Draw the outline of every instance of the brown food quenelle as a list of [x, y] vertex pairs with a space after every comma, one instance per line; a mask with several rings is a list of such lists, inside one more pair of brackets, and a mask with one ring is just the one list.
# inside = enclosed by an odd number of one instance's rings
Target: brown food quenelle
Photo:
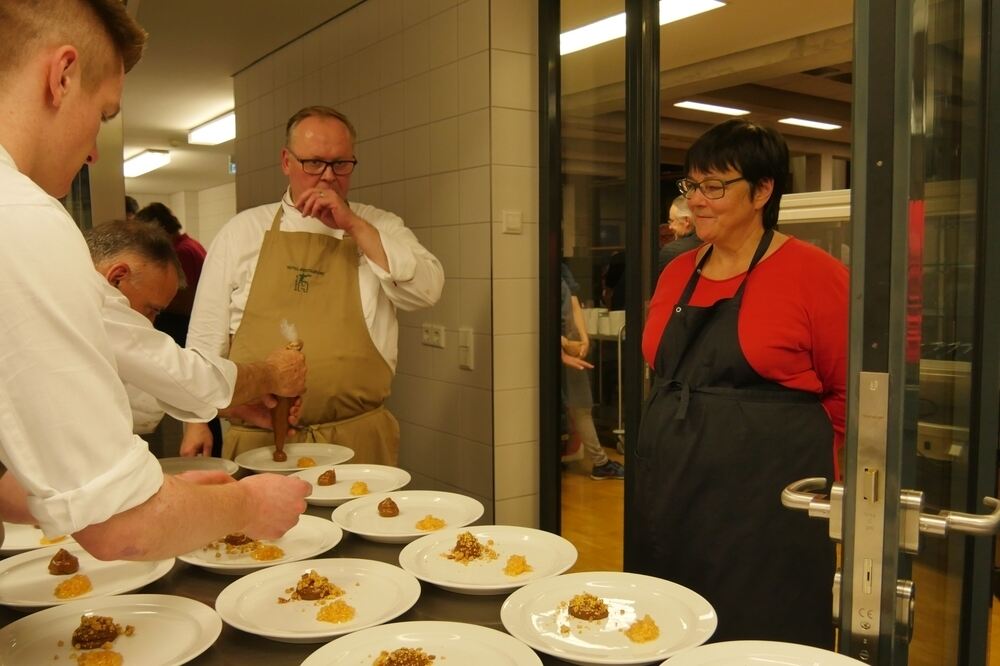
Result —
[[113, 621], [111, 617], [95, 615], [83, 615], [80, 625], [72, 634], [71, 644], [77, 649], [95, 649], [111, 643], [122, 633], [129, 635], [134, 631], [134, 627], [128, 626], [124, 629]]
[[326, 471], [319, 475], [317, 482], [318, 486], [328, 486], [333, 485], [336, 481], [336, 473], [334, 469], [331, 469]]
[[287, 454], [282, 450], [276, 450], [272, 453], [272, 458], [274, 462], [283, 462], [287, 461]]
[[241, 546], [249, 543], [254, 540], [242, 533], [230, 533], [223, 540], [225, 543], [231, 546]]
[[604, 601], [598, 597], [585, 592], [585, 593], [573, 596], [568, 605], [568, 611], [571, 616], [583, 620], [590, 621], [607, 618], [608, 616], [608, 608]]
[[388, 497], [378, 503], [377, 507], [379, 515], [383, 517], [394, 517], [399, 515], [399, 509], [397, 504], [389, 497]]
[[60, 548], [56, 554], [51, 559], [48, 565], [48, 570], [51, 575], [66, 575], [76, 573], [79, 569], [79, 559], [64, 549]]

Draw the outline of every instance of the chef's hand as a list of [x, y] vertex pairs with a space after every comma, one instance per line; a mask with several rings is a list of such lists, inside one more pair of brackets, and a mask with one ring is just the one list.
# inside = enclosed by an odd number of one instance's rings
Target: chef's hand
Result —
[[[266, 395], [259, 401], [219, 411], [226, 416], [240, 419], [246, 424], [268, 430], [273, 430], [273, 423], [271, 410], [277, 405], [277, 398], [273, 395]], [[298, 423], [302, 408], [302, 397], [295, 397], [290, 404], [288, 420], [290, 427], [288, 431], [289, 436], [295, 433], [294, 426]]]
[[387, 255], [378, 230], [370, 223], [354, 213], [346, 199], [333, 189], [323, 188], [311, 188], [301, 192], [295, 207], [305, 216], [314, 217], [330, 228], [341, 229], [354, 238], [359, 249], [367, 259], [386, 271], [390, 271]]
[[305, 511], [306, 505], [305, 499], [312, 491], [311, 485], [298, 477], [273, 474], [256, 474], [244, 478], [237, 482], [245, 491], [248, 503], [247, 510], [249, 521], [242, 531], [251, 538], [266, 539], [277, 539], [297, 524], [299, 515]]
[[213, 437], [210, 429], [206, 423], [185, 423], [180, 449], [180, 455], [186, 457], [202, 455], [207, 457], [212, 455], [212, 451]]
[[282, 347], [268, 355], [266, 362], [271, 375], [270, 393], [282, 396], [291, 397], [298, 396], [305, 392], [306, 372], [305, 358], [301, 351], [292, 350]]

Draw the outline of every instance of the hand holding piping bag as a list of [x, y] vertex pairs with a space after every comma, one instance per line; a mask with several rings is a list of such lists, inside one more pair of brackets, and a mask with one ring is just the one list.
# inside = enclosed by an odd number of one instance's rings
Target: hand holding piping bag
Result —
[[[274, 434], [275, 450], [272, 457], [275, 462], [283, 462], [287, 460], [287, 455], [283, 450], [289, 426], [288, 417], [292, 398], [277, 395], [277, 404], [272, 410], [272, 419]], [[286, 349], [301, 351], [304, 343], [299, 339], [295, 325], [283, 319], [280, 326], [283, 337], [287, 340]]]

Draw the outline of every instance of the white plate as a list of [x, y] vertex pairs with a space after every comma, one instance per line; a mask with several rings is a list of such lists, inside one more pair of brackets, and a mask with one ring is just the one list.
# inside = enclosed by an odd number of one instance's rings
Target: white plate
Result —
[[51, 545], [63, 546], [76, 543], [72, 537], [67, 535], [57, 542], [43, 542], [44, 534], [40, 529], [32, 525], [24, 524], [18, 524], [3, 522], [4, 538], [0, 550], [0, 554], [11, 554], [44, 547]]
[[[501, 607], [501, 619], [508, 632], [534, 649], [576, 664], [637, 664], [658, 663], [679, 652], [700, 645], [710, 638], [717, 625], [717, 617], [713, 608], [704, 598], [689, 589], [662, 579], [636, 574], [616, 572], [584, 572], [561, 575], [532, 583], [512, 593]], [[608, 606], [609, 618], [587, 622], [569, 616], [567, 606], [571, 597], [585, 592], [600, 597]], [[622, 631], [646, 614], [650, 615], [660, 630], [659, 638], [645, 643], [633, 643]], [[569, 627], [568, 633], [561, 632], [561, 627]]]
[[490, 628], [461, 623], [437, 621], [414, 621], [393, 623], [362, 630], [335, 640], [310, 655], [300, 666], [371, 666], [373, 659], [384, 650], [390, 652], [401, 647], [423, 648], [426, 653], [437, 656], [435, 663], [448, 664], [453, 666], [479, 664], [494, 666], [541, 666], [542, 662], [531, 649], [507, 634]]
[[[544, 531], [516, 526], [475, 526], [467, 528], [455, 528], [442, 530], [417, 539], [403, 548], [399, 556], [400, 567], [422, 580], [451, 591], [468, 594], [500, 594], [509, 592], [534, 581], [563, 573], [573, 565], [577, 558], [577, 549], [566, 538]], [[463, 564], [443, 556], [454, 548], [458, 534], [469, 530], [481, 543], [492, 542], [491, 547], [499, 556], [492, 560], [478, 560]], [[509, 557], [515, 554], [522, 555], [533, 570], [516, 576], [509, 576], [503, 572]]]
[[[151, 562], [111, 561], [99, 561], [89, 554], [76, 542], [66, 545], [61, 544], [25, 552], [0, 561], [0, 604], [15, 607], [38, 608], [65, 604], [81, 599], [115, 595], [138, 589], [160, 578], [170, 571], [174, 564], [174, 558]], [[48, 563], [61, 547], [79, 559], [79, 574], [85, 575], [90, 579], [93, 589], [84, 595], [70, 599], [58, 599], [53, 592], [57, 585], [71, 576], [53, 575], [48, 572]]]
[[814, 647], [788, 643], [765, 641], [732, 641], [700, 646], [666, 661], [660, 666], [831, 666], [857, 666], [864, 663], [849, 657]]
[[[368, 494], [389, 492], [406, 486], [411, 480], [410, 474], [400, 468], [380, 465], [352, 464], [328, 466], [309, 468], [292, 474], [312, 484], [312, 494], [305, 499], [310, 504], [320, 506], [336, 506], [362, 496], [350, 494], [353, 482], [362, 481], [368, 485]], [[317, 482], [320, 475], [331, 469], [335, 470], [336, 482], [328, 486], [320, 486]]]
[[284, 445], [284, 451], [287, 455], [287, 460], [281, 463], [273, 461], [273, 453], [276, 448], [272, 446], [253, 449], [240, 454], [236, 457], [235, 461], [239, 466], [254, 472], [290, 473], [309, 468], [302, 467], [297, 464], [299, 458], [308, 457], [314, 460], [317, 466], [324, 466], [340, 464], [353, 458], [355, 454], [353, 450], [347, 447], [335, 444], [321, 443], [292, 443]]
[[220, 635], [222, 623], [217, 613], [205, 604], [186, 598], [167, 595], [141, 594], [82, 600], [43, 610], [15, 621], [0, 630], [0, 664], [76, 664], [69, 654], [82, 652], [73, 648], [70, 641], [74, 630], [79, 626], [81, 616], [88, 613], [109, 616], [122, 626], [129, 624], [135, 626], [135, 634], [129, 637], [121, 636], [114, 642], [113, 650], [124, 656], [124, 663], [148, 666], [173, 666], [187, 663], [209, 648]]
[[[240, 630], [282, 642], [299, 643], [326, 642], [333, 637], [389, 621], [410, 609], [420, 596], [420, 583], [414, 577], [395, 566], [377, 561], [347, 558], [309, 560], [282, 565], [249, 574], [230, 584], [218, 596], [215, 607], [226, 623]], [[317, 620], [316, 615], [321, 607], [312, 601], [294, 601], [278, 604], [278, 597], [289, 598], [288, 588], [294, 588], [301, 575], [314, 570], [344, 590], [343, 600], [356, 610], [355, 617], [348, 622], [337, 624]]]
[[339, 526], [326, 519], [303, 514], [299, 518], [298, 523], [281, 537], [273, 540], [262, 540], [262, 543], [276, 545], [284, 551], [284, 557], [275, 560], [259, 561], [252, 558], [249, 554], [227, 555], [224, 548], [217, 550], [207, 546], [179, 557], [181, 561], [223, 574], [240, 575], [263, 568], [296, 561], [317, 556], [328, 551], [339, 543], [343, 536], [343, 532]]
[[176, 474], [187, 471], [223, 471], [233, 477], [239, 470], [239, 466], [234, 461], [216, 457], [189, 456], [185, 457], [174, 457], [158, 459], [164, 474]]
[[[444, 528], [463, 527], [472, 523], [483, 515], [484, 507], [478, 500], [459, 494], [434, 491], [396, 491], [396, 492], [365, 496], [340, 505], [332, 512], [332, 519], [345, 530], [373, 541], [389, 543], [407, 543], [431, 532], [416, 528], [416, 523], [429, 514], [446, 522]], [[398, 516], [386, 518], [378, 515], [377, 504], [387, 497], [391, 497], [401, 511]]]

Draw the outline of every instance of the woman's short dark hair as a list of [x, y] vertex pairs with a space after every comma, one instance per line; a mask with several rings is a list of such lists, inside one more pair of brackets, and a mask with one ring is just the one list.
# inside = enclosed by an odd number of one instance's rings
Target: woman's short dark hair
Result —
[[178, 219], [166, 205], [160, 202], [152, 202], [137, 212], [135, 218], [143, 222], [156, 222], [168, 234], [172, 236], [180, 232], [182, 226]]
[[684, 171], [689, 174], [693, 171], [702, 172], [736, 170], [749, 182], [752, 196], [757, 186], [768, 180], [774, 181], [772, 193], [763, 210], [763, 225], [765, 229], [776, 228], [781, 198], [788, 178], [789, 156], [787, 145], [781, 134], [775, 130], [744, 119], [730, 119], [714, 126], [697, 139], [687, 152]]

